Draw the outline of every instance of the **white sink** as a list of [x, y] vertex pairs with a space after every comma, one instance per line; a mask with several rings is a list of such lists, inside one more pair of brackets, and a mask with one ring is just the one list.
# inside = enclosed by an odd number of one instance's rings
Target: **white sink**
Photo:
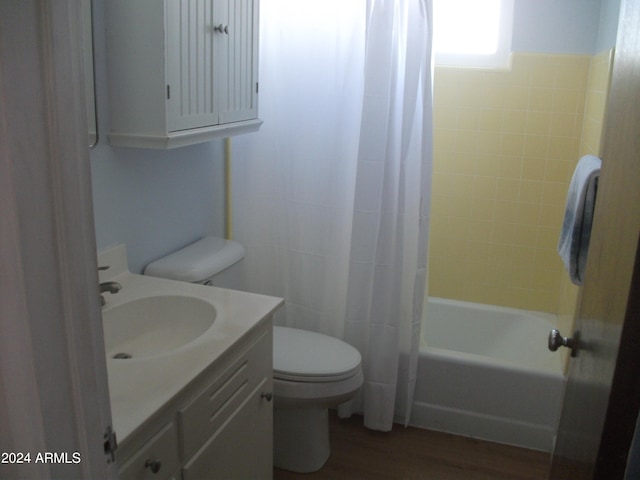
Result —
[[214, 323], [216, 316], [216, 309], [212, 304], [199, 298], [179, 295], [161, 295], [140, 298], [108, 308], [103, 311], [103, 323], [107, 358], [138, 358], [165, 354], [190, 343], [206, 332]]

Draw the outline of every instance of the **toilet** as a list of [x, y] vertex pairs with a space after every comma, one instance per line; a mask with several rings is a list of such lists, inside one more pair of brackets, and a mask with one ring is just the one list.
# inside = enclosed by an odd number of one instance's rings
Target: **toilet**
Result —
[[274, 365], [273, 369], [274, 401], [274, 466], [303, 474], [320, 470], [330, 455], [328, 409], [350, 400], [363, 383], [360, 353], [353, 347], [338, 339], [323, 334], [285, 327], [274, 326]]
[[[274, 401], [274, 466], [299, 473], [308, 473], [319, 470], [326, 462], [330, 454], [328, 409], [351, 399], [363, 384], [360, 352], [341, 340], [323, 334], [287, 327], [274, 326], [273, 377]], [[243, 284], [241, 264], [246, 251], [239, 243], [212, 236], [208, 236], [178, 251], [151, 263], [145, 269], [144, 274], [152, 276], [235, 289], [242, 289]]]

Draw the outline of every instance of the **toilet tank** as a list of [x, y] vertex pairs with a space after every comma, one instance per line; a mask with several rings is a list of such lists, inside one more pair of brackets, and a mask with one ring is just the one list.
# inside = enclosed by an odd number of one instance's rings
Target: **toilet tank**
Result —
[[241, 290], [244, 286], [244, 266], [243, 259], [246, 251], [242, 245], [234, 241], [212, 236], [207, 236], [177, 251], [148, 264], [144, 271], [145, 275], [228, 288]]

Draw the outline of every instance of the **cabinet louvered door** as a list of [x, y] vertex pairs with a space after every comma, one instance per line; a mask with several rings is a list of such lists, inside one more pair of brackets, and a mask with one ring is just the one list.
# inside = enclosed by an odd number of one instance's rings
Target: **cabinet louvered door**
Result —
[[235, 122], [257, 118], [257, 94], [258, 0], [167, 0], [167, 99], [168, 131], [176, 131]]
[[223, 3], [227, 11], [227, 18], [228, 32], [224, 41], [220, 42], [221, 54], [224, 58], [221, 64], [226, 64], [227, 68], [219, 72], [220, 102], [220, 123], [228, 123], [257, 118], [258, 38], [258, 0], [217, 0]]
[[226, 58], [221, 58], [222, 43], [226, 43], [226, 34], [217, 27], [226, 25], [226, 0], [166, 0], [167, 78], [167, 122], [169, 131], [175, 131], [215, 125], [219, 124], [219, 89], [216, 82], [219, 71], [225, 69]]

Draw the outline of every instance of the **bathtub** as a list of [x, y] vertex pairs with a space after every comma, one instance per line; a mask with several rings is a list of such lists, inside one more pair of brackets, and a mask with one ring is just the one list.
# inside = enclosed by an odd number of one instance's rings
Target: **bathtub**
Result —
[[546, 339], [550, 330], [556, 327], [556, 317], [548, 314], [430, 297], [427, 302], [422, 344], [420, 350], [416, 387], [410, 425], [544, 451], [552, 451], [559, 420], [565, 385], [561, 355], [548, 351]]

